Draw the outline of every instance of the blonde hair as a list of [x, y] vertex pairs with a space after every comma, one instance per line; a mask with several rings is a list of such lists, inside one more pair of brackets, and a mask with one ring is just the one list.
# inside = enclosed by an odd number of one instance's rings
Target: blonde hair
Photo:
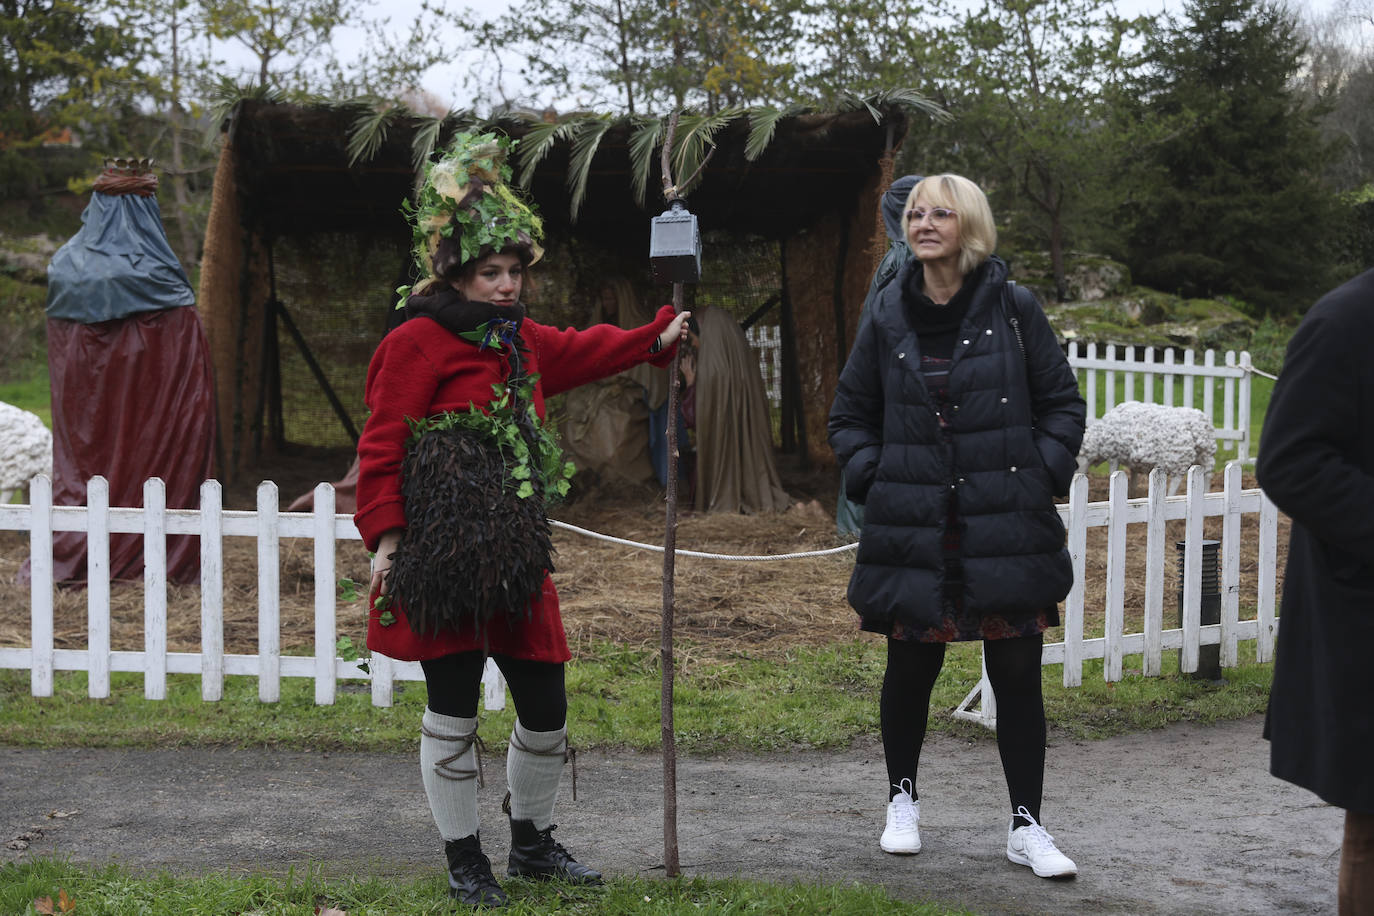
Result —
[[927, 177], [915, 184], [908, 195], [903, 216], [904, 231], [909, 221], [907, 214], [922, 195], [933, 206], [951, 209], [957, 213], [960, 249], [958, 268], [965, 276], [984, 262], [996, 249], [997, 233], [990, 206], [984, 193], [974, 182], [960, 175], [947, 173]]

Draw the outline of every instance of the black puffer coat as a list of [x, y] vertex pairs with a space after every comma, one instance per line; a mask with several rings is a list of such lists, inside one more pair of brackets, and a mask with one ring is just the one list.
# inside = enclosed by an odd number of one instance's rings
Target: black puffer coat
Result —
[[829, 440], [845, 471], [848, 497], [867, 506], [848, 599], [867, 623], [898, 620], [913, 628], [937, 625], [943, 612], [944, 536], [950, 491], [958, 490], [965, 609], [982, 613], [1013, 614], [1035, 612], [1062, 600], [1073, 582], [1063, 526], [1052, 498], [1068, 491], [1084, 429], [1086, 408], [1073, 375], [1043, 312], [1024, 293], [1017, 308], [1027, 352], [1024, 359], [999, 302], [1008, 271], [1004, 262], [992, 256], [973, 294], [954, 350], [950, 378], [950, 442], [942, 436], [934, 402], [921, 375], [921, 352], [903, 299], [911, 272], [922, 269], [919, 261], [909, 261], [864, 318], [840, 380], [829, 421]]

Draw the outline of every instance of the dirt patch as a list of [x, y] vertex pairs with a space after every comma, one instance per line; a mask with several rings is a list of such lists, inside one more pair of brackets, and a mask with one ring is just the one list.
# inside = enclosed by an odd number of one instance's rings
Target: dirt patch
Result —
[[[674, 632], [684, 648], [679, 662], [685, 666], [740, 656], [775, 657], [796, 646], [818, 646], [855, 637], [855, 616], [844, 599], [854, 554], [847, 552], [825, 557], [772, 562], [732, 562], [682, 557], [676, 563]], [[555, 529], [556, 582], [569, 641], [575, 656], [599, 641], [650, 648], [659, 645], [663, 601], [662, 555]], [[833, 471], [805, 472], [783, 461], [784, 482], [798, 503], [786, 512], [747, 516], [681, 512], [677, 534], [679, 549], [738, 555], [777, 554], [827, 549], [841, 544], [833, 520], [837, 479]], [[585, 492], [550, 513], [558, 520], [623, 539], [662, 545], [665, 506], [655, 490]], [[233, 537], [224, 545], [225, 643], [227, 652], [253, 654], [257, 644], [257, 559], [254, 539]], [[280, 575], [281, 640], [284, 651], [311, 647], [314, 627], [313, 544], [303, 539], [282, 539]], [[200, 641], [200, 589], [194, 585], [168, 587], [168, 643], [170, 651], [196, 651]], [[143, 585], [132, 581], [112, 585], [112, 649], [138, 650], [143, 640]], [[1106, 591], [1106, 528], [1093, 528], [1087, 535], [1085, 636], [1101, 635]], [[1145, 525], [1131, 525], [1126, 555], [1125, 600], [1126, 632], [1142, 630], [1145, 577]], [[57, 648], [82, 648], [86, 645], [87, 595], [82, 589], [58, 588], [54, 599], [55, 641]], [[329, 454], [300, 458], [276, 470], [283, 506], [323, 477], [342, 477], [341, 456]], [[15, 584], [15, 575], [29, 548], [25, 532], [0, 531], [0, 607], [28, 608], [29, 587]], [[1258, 516], [1243, 516], [1240, 597], [1242, 619], [1253, 617], [1258, 575]], [[365, 582], [369, 562], [359, 542], [341, 542], [335, 551], [339, 578]], [[345, 588], [338, 607], [338, 631], [360, 642], [366, 619], [362, 599], [348, 600]], [[13, 612], [0, 621], [0, 646], [26, 646], [30, 641], [28, 615]], [[252, 508], [256, 475], [225, 492], [228, 508]], [[1177, 582], [1173, 547], [1168, 547], [1165, 601], [1166, 627], [1173, 612]], [[1287, 544], [1287, 519], [1280, 518], [1278, 574], [1281, 580]], [[1090, 500], [1106, 500], [1108, 481], [1103, 476], [1091, 479]], [[1184, 538], [1184, 521], [1167, 524], [1166, 543]], [[1222, 519], [1216, 516], [1203, 524], [1207, 538], [1220, 538]], [[1047, 643], [1062, 640], [1062, 627], [1047, 633]], [[1244, 486], [1255, 487], [1254, 477], [1247, 475]]]

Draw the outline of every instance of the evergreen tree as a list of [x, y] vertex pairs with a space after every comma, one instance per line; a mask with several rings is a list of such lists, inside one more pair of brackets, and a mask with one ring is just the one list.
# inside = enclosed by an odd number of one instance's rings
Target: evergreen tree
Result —
[[[41, 188], [61, 187], [68, 175], [83, 175], [100, 155], [119, 151], [121, 122], [131, 105], [130, 97], [145, 49], [141, 41], [126, 28], [127, 16], [121, 5], [102, 1], [80, 4], [60, 0], [0, 0], [0, 187], [7, 196], [34, 197]], [[83, 144], [86, 154], [67, 158], [61, 165], [69, 174], [47, 174], [37, 153], [45, 143]]]
[[1293, 80], [1304, 61], [1305, 49], [1294, 14], [1272, 0], [1191, 0], [1181, 22], [1171, 22], [1151, 39], [1149, 54], [1155, 68], [1135, 95], [1134, 126], [1142, 140], [1124, 210], [1129, 229], [1129, 263], [1138, 282], [1191, 297], [1231, 295], [1266, 312], [1290, 312], [1331, 284], [1335, 234], [1342, 223], [1336, 198], [1319, 177], [1335, 151], [1318, 130], [1318, 112], [1295, 90]]

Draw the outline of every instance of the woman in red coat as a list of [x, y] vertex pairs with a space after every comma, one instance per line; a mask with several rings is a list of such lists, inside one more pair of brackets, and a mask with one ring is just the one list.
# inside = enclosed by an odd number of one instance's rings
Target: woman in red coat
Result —
[[[682, 336], [685, 318], [666, 305], [649, 325], [627, 330], [601, 324], [584, 331], [555, 329], [526, 319], [520, 299], [526, 268], [539, 257], [540, 220], [510, 190], [504, 138], [462, 134], [440, 162], [430, 166], [413, 214], [419, 261], [429, 277], [403, 300], [408, 320], [385, 337], [370, 364], [364, 397], [371, 413], [359, 442], [358, 508], [354, 519], [368, 549], [375, 551], [367, 642], [370, 649], [393, 658], [421, 661], [429, 694], [421, 728], [421, 771], [427, 798], [446, 847], [452, 896], [470, 904], [498, 906], [507, 902], [480, 847], [477, 811], [477, 697], [486, 656], [494, 658], [508, 682], [517, 714], [507, 757], [511, 843], [507, 874], [597, 884], [601, 875], [579, 863], [551, 836], [553, 808], [567, 751], [564, 664], [570, 658], [555, 590], [545, 565], [523, 569], [529, 588], [504, 603], [499, 583], [520, 578], [510, 556], [549, 540], [540, 495], [560, 482], [562, 462], [549, 459], [549, 439], [541, 426], [547, 397], [645, 362], [665, 366]], [[443, 440], [446, 423], [469, 429], [483, 425], [509, 437], [494, 466], [512, 476], [496, 486], [515, 528], [528, 526], [516, 549], [497, 543], [484, 550], [462, 542], [502, 535], [484, 516], [506, 512], [447, 500], [473, 471], [474, 437]], [[423, 465], [438, 453], [449, 463], [435, 475]], [[521, 470], [512, 456], [531, 455]]]

